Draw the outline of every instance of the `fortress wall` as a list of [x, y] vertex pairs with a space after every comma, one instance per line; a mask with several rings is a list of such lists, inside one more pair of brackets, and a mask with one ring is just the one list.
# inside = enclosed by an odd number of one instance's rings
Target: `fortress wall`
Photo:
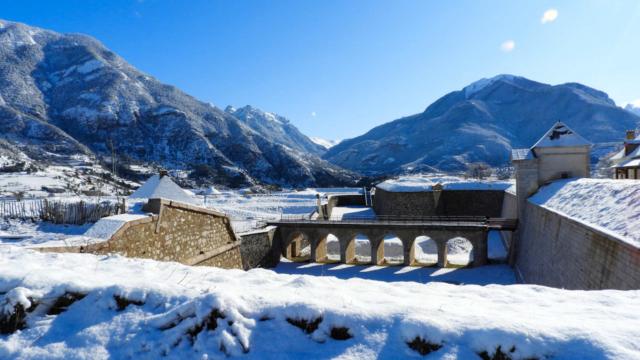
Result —
[[611, 235], [532, 203], [526, 202], [525, 218], [520, 220], [518, 240], [516, 250], [515, 271], [522, 282], [563, 288], [588, 290], [595, 289], [640, 289], [640, 249]]
[[[517, 199], [516, 195], [512, 193], [507, 191], [504, 195], [500, 217], [505, 218], [513, 219], [518, 218], [517, 203]], [[510, 231], [500, 231], [501, 235], [508, 249], [510, 247], [514, 236], [514, 232]]]
[[330, 217], [334, 207], [347, 206], [365, 206], [365, 202], [364, 195], [360, 194], [337, 194], [333, 195], [329, 195], [328, 200], [326, 207], [327, 215]]
[[280, 258], [280, 251], [276, 243], [274, 245], [274, 235], [276, 231], [277, 227], [270, 227], [263, 229], [238, 235], [241, 239], [240, 251], [242, 259], [243, 268], [246, 270], [259, 267], [262, 268], [270, 268], [278, 265]]
[[[106, 241], [79, 246], [39, 248], [40, 251], [55, 252], [77, 252], [101, 254], [116, 253], [129, 257], [144, 258], [166, 261], [174, 261], [189, 265], [201, 265], [240, 269], [244, 268], [241, 243], [236, 237], [230, 225], [229, 219], [223, 214], [212, 210], [178, 202], [161, 199], [150, 199], [144, 210], [156, 213], [151, 216], [127, 222]], [[252, 257], [256, 257], [254, 249], [246, 252]], [[248, 259], [247, 263], [254, 263]], [[252, 249], [251, 245], [246, 245]]]
[[373, 207], [377, 215], [401, 216], [479, 216], [500, 217], [502, 211], [504, 194], [504, 190], [443, 190], [437, 202], [433, 191], [409, 192], [390, 192], [377, 188]]

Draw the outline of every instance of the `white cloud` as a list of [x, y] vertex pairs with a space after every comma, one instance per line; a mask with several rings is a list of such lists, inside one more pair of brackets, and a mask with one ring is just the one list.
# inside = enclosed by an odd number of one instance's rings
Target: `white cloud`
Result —
[[315, 111], [312, 111], [310, 115], [313, 117], [317, 117], [315, 116], [317, 115]]
[[500, 49], [504, 52], [510, 52], [514, 50], [516, 45], [514, 40], [506, 40], [508, 41], [504, 41], [500, 46]]
[[544, 24], [552, 22], [556, 20], [559, 14], [557, 9], [552, 8], [545, 11], [541, 19], [541, 23]]

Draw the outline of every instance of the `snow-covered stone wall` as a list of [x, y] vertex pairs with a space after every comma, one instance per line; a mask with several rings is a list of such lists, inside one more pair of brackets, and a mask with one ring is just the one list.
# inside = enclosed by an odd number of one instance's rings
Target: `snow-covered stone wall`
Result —
[[167, 261], [175, 261], [188, 265], [200, 265], [215, 266], [225, 268], [243, 268], [240, 247], [241, 242], [236, 239], [228, 218], [223, 214], [207, 209], [191, 205], [163, 199], [151, 199], [145, 208], [155, 215], [132, 219], [124, 223], [105, 241], [79, 246], [52, 248], [41, 248], [42, 251], [69, 252], [86, 252], [100, 254], [117, 253], [128, 257], [145, 258]]
[[524, 282], [569, 289], [640, 289], [640, 248], [611, 234], [561, 213], [528, 201], [526, 207], [524, 219], [520, 219], [520, 227], [515, 266], [517, 276]]
[[239, 235], [241, 242], [240, 250], [244, 269], [261, 268], [267, 268], [274, 267], [279, 263], [280, 257], [280, 248], [274, 242], [274, 235], [277, 227], [266, 227], [268, 228], [245, 233]]

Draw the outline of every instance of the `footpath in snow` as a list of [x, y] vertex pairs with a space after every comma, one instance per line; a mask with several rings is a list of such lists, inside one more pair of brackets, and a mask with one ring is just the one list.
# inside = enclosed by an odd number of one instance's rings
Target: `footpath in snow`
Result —
[[[0, 252], [0, 328], [10, 334], [0, 334], [0, 358], [117, 359], [195, 358], [298, 359], [324, 358], [363, 359], [418, 357], [426, 353], [425, 359], [477, 359], [481, 353], [496, 354], [498, 347], [511, 358], [596, 359], [640, 359], [640, 291], [570, 291], [530, 285], [453, 285], [444, 283], [388, 282], [357, 279], [342, 280], [335, 277], [279, 274], [271, 270], [257, 269], [245, 272], [111, 256], [97, 256], [86, 254], [45, 254], [13, 246], [2, 246]], [[15, 332], [6, 331], [12, 314], [23, 329]]]

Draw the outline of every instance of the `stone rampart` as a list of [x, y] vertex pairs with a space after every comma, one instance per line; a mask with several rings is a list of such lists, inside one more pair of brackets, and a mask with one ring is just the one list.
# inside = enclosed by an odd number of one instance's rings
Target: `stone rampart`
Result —
[[[510, 219], [518, 219], [517, 199], [516, 195], [508, 191], [505, 191], [503, 201], [500, 217]], [[510, 231], [500, 231], [501, 235], [507, 249], [510, 248], [514, 234], [514, 232]]]
[[569, 289], [581, 289], [585, 290], [598, 289], [640, 289], [640, 249], [609, 234], [553, 211], [527, 201], [524, 219], [520, 219], [515, 262], [516, 275], [524, 282]]
[[326, 213], [329, 218], [332, 213], [333, 207], [350, 206], [365, 206], [365, 200], [364, 195], [360, 194], [333, 194], [328, 196], [328, 201], [326, 207]]
[[106, 241], [97, 243], [91, 243], [84, 246], [49, 248], [41, 248], [42, 251], [65, 252], [83, 252], [99, 254], [116, 253], [129, 257], [146, 258], [165, 261], [175, 261], [188, 265], [205, 265], [226, 268], [244, 268], [241, 253], [241, 242], [236, 239], [228, 218], [223, 214], [212, 210], [178, 202], [161, 199], [150, 199], [144, 210], [156, 213], [148, 217], [127, 222]]
[[246, 233], [239, 235], [241, 243], [240, 250], [244, 269], [248, 269], [260, 267], [265, 268], [275, 267], [279, 263], [280, 255], [279, 244], [274, 243], [274, 235], [276, 231], [276, 227], [267, 227], [267, 228]]
[[503, 203], [504, 190], [443, 190], [438, 194], [432, 191], [410, 192], [392, 192], [377, 188], [373, 205], [376, 215], [395, 216], [477, 216], [500, 217]]

